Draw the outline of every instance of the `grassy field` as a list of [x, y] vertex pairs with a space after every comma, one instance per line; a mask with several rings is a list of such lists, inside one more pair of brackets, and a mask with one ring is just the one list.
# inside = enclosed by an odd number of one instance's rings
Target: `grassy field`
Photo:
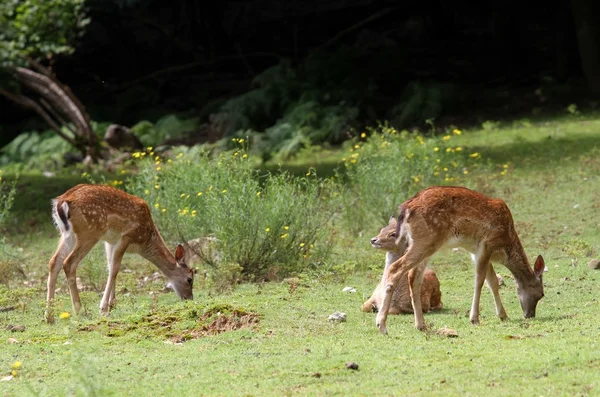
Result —
[[[162, 293], [163, 279], [140, 281], [157, 269], [135, 257], [127, 257], [117, 283], [118, 305], [107, 319], [96, 314], [101, 295], [93, 291], [82, 292], [82, 302], [88, 312], [78, 317], [70, 316], [50, 326], [43, 322], [46, 265], [58, 240], [46, 207], [50, 199], [76, 180], [35, 181], [23, 175], [15, 210], [22, 222], [10, 225], [6, 236], [15, 249], [12, 254], [27, 275], [25, 280], [14, 278], [22, 287], [0, 292], [19, 301], [16, 310], [0, 313], [0, 379], [15, 371], [14, 379], [0, 382], [0, 393], [7, 396], [38, 395], [448, 395], [592, 395], [600, 393], [599, 297], [600, 270], [590, 270], [586, 263], [599, 256], [600, 226], [600, 119], [574, 117], [534, 124], [524, 122], [483, 130], [464, 131], [455, 142], [489, 162], [487, 171], [469, 174], [466, 186], [505, 200], [512, 211], [521, 240], [530, 259], [542, 253], [549, 269], [544, 275], [545, 297], [539, 302], [536, 319], [523, 320], [511, 274], [500, 264], [495, 269], [506, 280], [501, 292], [510, 320], [502, 323], [495, 316], [491, 293], [486, 289], [482, 298], [480, 326], [471, 326], [468, 316], [473, 289], [473, 268], [466, 253], [440, 252], [431, 263], [441, 282], [444, 310], [425, 316], [429, 332], [414, 330], [412, 315], [389, 316], [387, 337], [380, 335], [375, 327], [375, 314], [360, 313], [360, 306], [376, 286], [385, 256], [369, 247], [368, 240], [379, 231], [373, 229], [370, 235], [340, 239], [329, 270], [279, 282], [240, 285], [231, 293], [216, 293], [197, 280], [194, 302], [180, 302], [173, 293]], [[71, 313], [70, 297], [61, 274], [56, 308], [60, 312]], [[103, 269], [94, 262], [104, 263], [102, 249], [97, 249], [79, 268]], [[333, 323], [326, 319], [334, 311], [347, 312], [347, 322]], [[457, 330], [457, 338], [442, 337], [435, 332], [444, 326]], [[100, 272], [86, 276], [101, 283], [106, 274]], [[356, 288], [357, 293], [341, 292], [346, 285]], [[357, 370], [345, 368], [350, 361], [359, 365]]]

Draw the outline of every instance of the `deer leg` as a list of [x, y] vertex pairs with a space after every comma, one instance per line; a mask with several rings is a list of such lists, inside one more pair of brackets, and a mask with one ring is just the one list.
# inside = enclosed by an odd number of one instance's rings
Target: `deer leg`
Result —
[[78, 239], [73, 250], [64, 261], [63, 266], [64, 271], [67, 278], [68, 285], [71, 296], [73, 309], [77, 315], [81, 309], [81, 303], [76, 281], [76, 271], [77, 267], [83, 258], [87, 255], [97, 242], [97, 240], [89, 240], [81, 243]]
[[479, 324], [479, 309], [481, 292], [486, 276], [488, 272], [490, 255], [483, 252], [474, 258], [475, 266], [475, 273], [474, 294], [470, 314], [470, 320], [472, 324], [477, 325]]
[[492, 264], [489, 262], [486, 277], [486, 281], [488, 286], [493, 294], [497, 316], [503, 321], [509, 319], [506, 312], [501, 301], [499, 290], [499, 286], [498, 279]]
[[100, 314], [104, 315], [108, 314], [110, 305], [114, 304], [116, 280], [117, 275], [120, 269], [121, 261], [126, 251], [129, 244], [129, 239], [126, 237], [122, 237], [116, 244], [112, 245], [106, 243], [105, 245], [107, 256], [109, 274], [103, 297], [100, 306]]
[[[384, 283], [383, 294], [383, 298], [381, 301], [381, 306], [376, 317], [376, 325], [379, 329], [380, 333], [387, 335], [386, 322], [389, 311], [393, 293], [402, 278], [407, 278], [409, 271], [428, 259], [435, 252], [437, 247], [429, 247], [432, 249], [424, 249], [413, 244], [404, 255], [385, 269], [383, 279]], [[417, 304], [413, 306], [415, 319], [415, 326], [419, 329], [424, 329], [424, 317], [421, 309], [420, 296], [416, 295], [414, 298]]]
[[72, 249], [73, 239], [71, 236], [66, 236], [62, 235], [56, 251], [49, 262], [49, 274], [47, 284], [47, 301], [45, 315], [45, 319], [47, 323], [54, 323], [54, 314], [52, 309], [55, 293], [57, 278], [65, 259], [71, 250]]

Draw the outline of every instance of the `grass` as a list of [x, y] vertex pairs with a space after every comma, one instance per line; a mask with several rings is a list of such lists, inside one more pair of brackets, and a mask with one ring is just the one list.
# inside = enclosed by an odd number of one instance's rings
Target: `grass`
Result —
[[[179, 302], [173, 294], [161, 294], [162, 281], [142, 285], [138, 279], [156, 270], [133, 256], [127, 258], [118, 282], [118, 305], [107, 319], [97, 316], [100, 294], [89, 290], [81, 295], [87, 314], [62, 320], [52, 326], [43, 323], [45, 266], [56, 244], [56, 234], [40, 215], [40, 224], [8, 236], [11, 243], [24, 251], [17, 253], [28, 276], [29, 288], [20, 287], [15, 311], [0, 313], [0, 378], [9, 374], [15, 361], [22, 362], [16, 378], [0, 384], [4, 396], [43, 395], [263, 395], [592, 395], [600, 391], [600, 347], [597, 315], [600, 305], [597, 295], [600, 273], [585, 266], [592, 256], [597, 257], [600, 238], [600, 120], [589, 118], [571, 118], [532, 125], [525, 123], [488, 130], [466, 131], [455, 141], [491, 162], [487, 171], [468, 175], [467, 186], [507, 201], [529, 258], [543, 253], [549, 270], [544, 275], [545, 297], [539, 302], [536, 319], [523, 320], [510, 273], [500, 264], [495, 268], [506, 280], [501, 292], [510, 320], [502, 323], [495, 317], [491, 293], [484, 291], [481, 307], [481, 326], [471, 326], [468, 319], [473, 283], [473, 269], [466, 254], [447, 252], [435, 256], [432, 266], [440, 278], [444, 310], [425, 316], [430, 332], [415, 331], [412, 315], [389, 316], [387, 338], [377, 334], [373, 314], [358, 311], [377, 283], [384, 256], [367, 245], [370, 235], [357, 238], [346, 235], [338, 244], [330, 269], [280, 282], [244, 284], [229, 294], [214, 293], [197, 282], [194, 302]], [[254, 313], [259, 316], [247, 327], [215, 334], [209, 331], [217, 307], [224, 317], [232, 313]], [[70, 299], [61, 276], [56, 309], [70, 313]], [[105, 265], [100, 249], [80, 267]], [[348, 313], [346, 323], [328, 323], [327, 316], [336, 311]], [[445, 338], [434, 333], [441, 327], [456, 329], [458, 338]], [[17, 216], [28, 211], [17, 195]], [[9, 332], [8, 325], [25, 325], [24, 332]], [[356, 294], [341, 292], [346, 285], [356, 287]], [[346, 362], [358, 363], [358, 370], [346, 369]], [[41, 197], [46, 188], [38, 190], [40, 203], [52, 197]], [[355, 272], [343, 272], [344, 267], [361, 269]]]

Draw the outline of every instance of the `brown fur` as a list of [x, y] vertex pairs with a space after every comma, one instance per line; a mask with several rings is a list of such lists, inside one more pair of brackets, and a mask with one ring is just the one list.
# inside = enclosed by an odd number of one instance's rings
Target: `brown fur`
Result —
[[54, 296], [57, 276], [61, 268], [65, 271], [72, 299], [73, 309], [77, 314], [80, 310], [81, 305], [76, 283], [76, 270], [79, 263], [100, 240], [105, 241], [109, 270], [109, 277], [100, 307], [100, 313], [106, 313], [114, 302], [116, 277], [118, 273], [122, 257], [127, 252], [137, 253], [157, 266], [170, 281], [174, 289], [182, 299], [192, 299], [193, 271], [185, 264], [183, 247], [179, 245], [173, 255], [167, 248], [152, 218], [149, 207], [145, 201], [110, 186], [81, 184], [74, 187], [53, 201], [53, 216], [56, 224], [61, 231], [61, 238], [58, 247], [49, 264], [48, 290], [46, 320], [52, 323], [53, 317], [51, 307]]
[[[396, 219], [392, 217], [386, 227], [382, 228], [379, 234], [370, 240], [374, 248], [381, 249], [386, 251], [386, 266], [388, 266], [403, 255], [407, 246], [403, 240], [400, 244], [396, 244], [396, 229], [397, 223]], [[431, 311], [441, 310], [443, 306], [441, 299], [440, 283], [434, 271], [428, 268], [424, 272], [421, 296], [422, 308], [424, 313]], [[414, 282], [415, 273], [411, 271], [406, 279], [401, 279], [393, 293], [389, 311], [389, 314], [414, 313], [410, 292], [409, 284]], [[380, 282], [371, 296], [363, 305], [361, 309], [364, 312], [378, 311], [378, 309], [381, 305], [381, 298], [384, 293], [385, 285]]]
[[[545, 266], [542, 256], [538, 257], [532, 270], [514, 227], [513, 219], [509, 209], [502, 200], [489, 198], [477, 192], [461, 187], [431, 187], [418, 193], [400, 206], [400, 212], [397, 237], [399, 242], [404, 239], [410, 243], [405, 254], [386, 268], [383, 278], [385, 288], [381, 306], [376, 319], [376, 324], [382, 333], [386, 333], [386, 321], [394, 288], [412, 270], [419, 272], [423, 271], [429, 258], [443, 247], [461, 247], [472, 253], [475, 263], [475, 288], [470, 317], [472, 324], [479, 324], [479, 305], [481, 290], [485, 279], [493, 293], [496, 306], [496, 313], [503, 320], [507, 318], [498, 290], [498, 282], [491, 261], [503, 263], [512, 273], [517, 285], [517, 292], [525, 317], [534, 317], [537, 303], [543, 296], [542, 274]], [[409, 286], [416, 291], [412, 295], [415, 318], [415, 326], [419, 329], [424, 329], [425, 325], [420, 298], [420, 286], [416, 277], [416, 282]]]

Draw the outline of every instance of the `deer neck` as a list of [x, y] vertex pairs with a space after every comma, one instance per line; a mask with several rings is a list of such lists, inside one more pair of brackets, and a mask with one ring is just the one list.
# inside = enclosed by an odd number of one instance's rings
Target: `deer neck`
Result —
[[162, 237], [158, 231], [155, 231], [146, 244], [141, 248], [141, 255], [158, 267], [165, 276], [170, 277], [177, 267], [176, 259], [166, 246]]
[[386, 254], [385, 268], [387, 269], [391, 264], [399, 259], [402, 255], [401, 253], [388, 251]]
[[535, 275], [530, 265], [524, 250], [518, 238], [506, 250], [507, 259], [506, 260], [506, 266], [511, 272], [515, 278], [516, 281], [522, 285], [527, 285], [534, 281]]

